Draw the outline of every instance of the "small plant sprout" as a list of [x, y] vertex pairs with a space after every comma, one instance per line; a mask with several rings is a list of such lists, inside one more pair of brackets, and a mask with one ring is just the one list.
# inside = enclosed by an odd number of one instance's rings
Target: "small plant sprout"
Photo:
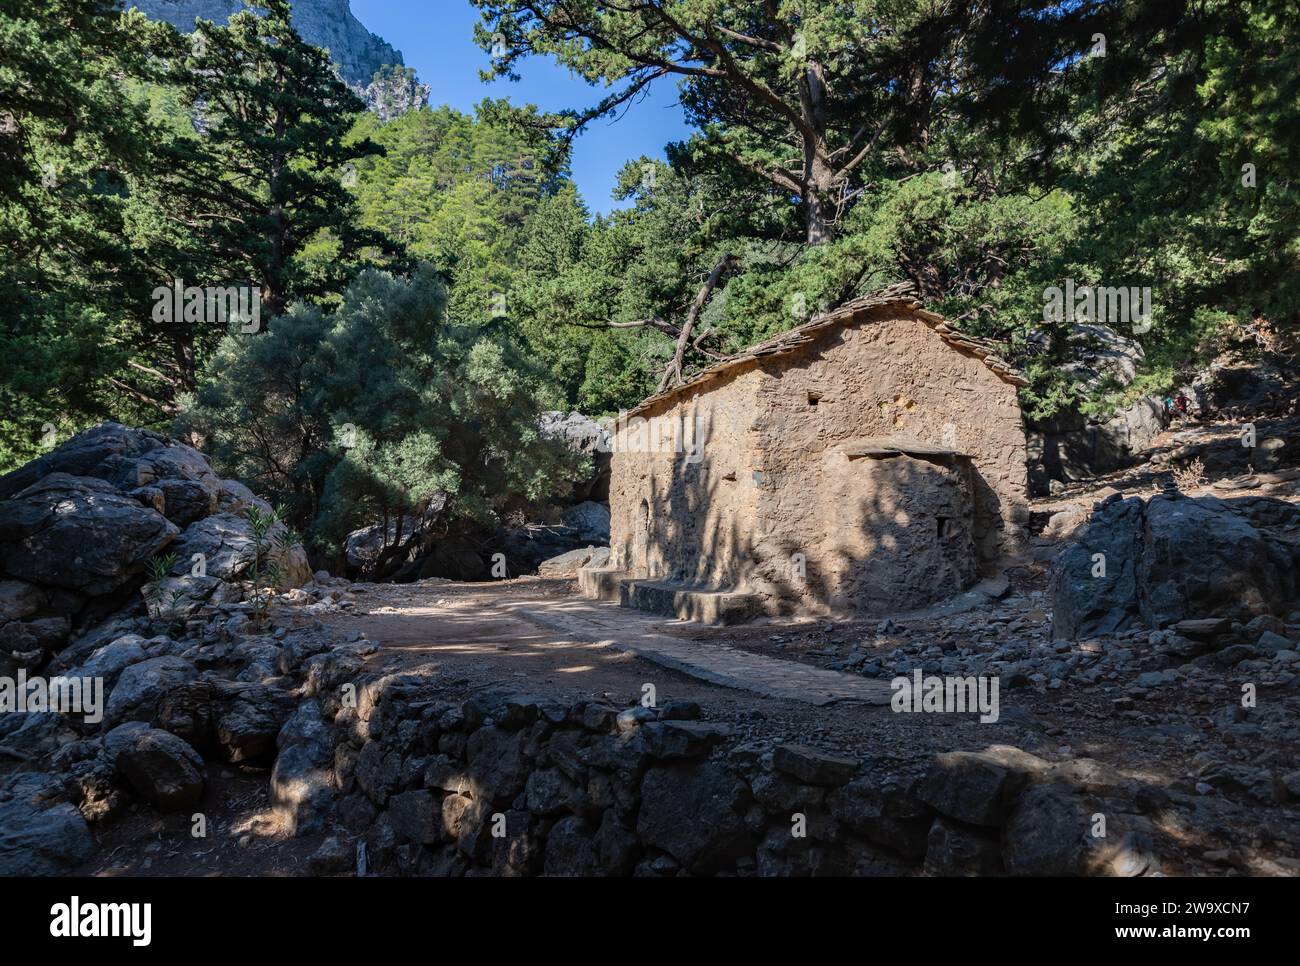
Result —
[[265, 625], [271, 599], [284, 574], [284, 560], [297, 537], [283, 524], [284, 508], [278, 506], [268, 511], [254, 505], [245, 512], [253, 537], [253, 560], [246, 573], [246, 583], [249, 587], [250, 618], [256, 625]]
[[180, 604], [186, 597], [185, 591], [179, 589], [165, 590], [164, 585], [176, 563], [176, 555], [170, 553], [150, 559], [146, 565], [146, 580], [142, 592], [146, 605], [147, 612], [151, 620], [159, 623], [169, 632], [177, 625], [181, 616]]

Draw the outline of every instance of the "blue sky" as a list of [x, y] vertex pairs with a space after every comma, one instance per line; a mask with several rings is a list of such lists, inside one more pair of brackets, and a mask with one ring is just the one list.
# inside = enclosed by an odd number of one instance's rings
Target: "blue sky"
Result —
[[[589, 107], [598, 101], [605, 90], [590, 86], [548, 58], [533, 58], [519, 67], [520, 82], [498, 81], [484, 84], [477, 73], [486, 67], [490, 57], [473, 42], [473, 26], [479, 15], [467, 0], [350, 0], [353, 13], [370, 30], [401, 51], [406, 64], [415, 68], [420, 80], [431, 86], [430, 103], [436, 106], [445, 103], [468, 113], [485, 97], [508, 97], [514, 104], [534, 103], [546, 110]], [[573, 175], [583, 198], [592, 212], [607, 212], [615, 206], [610, 195], [623, 162], [644, 155], [662, 159], [664, 144], [684, 138], [688, 131], [677, 97], [676, 83], [670, 78], [655, 82], [646, 98], [635, 103], [618, 120], [598, 120], [576, 141], [572, 161]]]

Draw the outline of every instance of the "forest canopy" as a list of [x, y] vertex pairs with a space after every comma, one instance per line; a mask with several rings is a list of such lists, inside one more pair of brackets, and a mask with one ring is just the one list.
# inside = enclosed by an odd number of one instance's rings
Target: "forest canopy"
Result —
[[[0, 410], [0, 471], [36, 456], [46, 444], [104, 418], [185, 433], [232, 473], [291, 506], [295, 522], [332, 547], [360, 520], [418, 514], [433, 490], [458, 492], [457, 513], [484, 520], [539, 499], [574, 472], [535, 439], [542, 409], [611, 415], [695, 369], [865, 293], [903, 280], [961, 330], [990, 339], [1031, 378], [1021, 397], [1031, 420], [1112, 409], [1137, 393], [1168, 391], [1243, 325], [1291, 326], [1297, 315], [1300, 9], [1284, 0], [950, 4], [930, 0], [805, 2], [476, 0], [486, 76], [514, 77], [523, 58], [546, 56], [592, 83], [592, 100], [555, 114], [512, 99], [485, 99], [472, 116], [434, 103], [381, 120], [292, 27], [287, 0], [271, 0], [186, 35], [108, 0], [6, 0], [0, 22]], [[676, 84], [692, 133], [658, 158], [626, 157], [611, 214], [594, 216], [569, 173], [569, 152], [590, 121], [616, 113], [635, 125], [639, 97], [649, 84]], [[1070, 373], [1070, 320], [1044, 311], [1044, 292], [1065, 283], [1151, 290], [1149, 318], [1116, 326], [1145, 349], [1144, 371], [1128, 388], [1082, 383]], [[258, 312], [209, 310], [233, 290], [255, 293]], [[336, 444], [342, 425], [360, 429], [351, 446]], [[161, 314], [159, 291], [177, 294]]]

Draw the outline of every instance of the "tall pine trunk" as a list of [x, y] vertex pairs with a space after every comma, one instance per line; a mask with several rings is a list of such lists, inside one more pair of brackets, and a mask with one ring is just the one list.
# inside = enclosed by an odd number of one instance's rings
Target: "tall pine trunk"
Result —
[[825, 81], [823, 64], [815, 60], [809, 62], [800, 84], [800, 96], [803, 118], [809, 130], [804, 132], [804, 171], [803, 212], [806, 230], [806, 240], [809, 245], [820, 245], [833, 239], [837, 213], [832, 202], [834, 171], [828, 159], [825, 132]]

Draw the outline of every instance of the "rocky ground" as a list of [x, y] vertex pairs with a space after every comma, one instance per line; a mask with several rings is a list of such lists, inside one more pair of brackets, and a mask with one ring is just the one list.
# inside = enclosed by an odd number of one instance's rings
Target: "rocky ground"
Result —
[[[645, 682], [655, 683], [660, 705], [683, 702], [717, 730], [703, 759], [725, 762], [792, 743], [870, 767], [890, 766], [920, 784], [943, 752], [993, 752], [1000, 769], [1017, 748], [1013, 776], [1065, 770], [1086, 808], [1105, 809], [1137, 846], [1121, 854], [1129, 874], [1300, 874], [1296, 794], [1296, 746], [1300, 701], [1293, 676], [1273, 666], [1226, 670], [1212, 660], [1189, 664], [1179, 653], [1179, 635], [1053, 644], [1043, 598], [1044, 567], [1032, 564], [1010, 571], [1007, 595], [980, 609], [943, 617], [734, 629], [665, 624], [660, 628], [701, 642], [721, 641], [795, 660], [870, 673], [998, 673], [1004, 686], [999, 722], [983, 725], [972, 715], [913, 715], [853, 705], [823, 707], [768, 699], [707, 684], [612, 650], [561, 639], [533, 625], [484, 615], [500, 596], [563, 597], [573, 592], [569, 581], [524, 579], [489, 585], [430, 581], [414, 585], [311, 584], [276, 607], [282, 653], [332, 639], [359, 681], [420, 681], [420, 701], [457, 708], [504, 687], [562, 707], [635, 708]], [[377, 810], [372, 800], [352, 831], [331, 825], [297, 830], [267, 786], [265, 765], [209, 767], [200, 808], [212, 825], [205, 841], [190, 837], [189, 812], [168, 818], [143, 801], [125, 805], [121, 817], [101, 824], [100, 846], [79, 871], [109, 874], [202, 872], [293, 874], [354, 869], [356, 843], [373, 841]], [[1007, 820], [940, 815], [938, 855], [925, 858], [935, 818], [930, 808], [922, 830], [894, 830], [895, 842], [923, 840], [903, 856], [887, 847], [870, 852], [874, 872], [893, 873], [970, 873], [972, 864], [1003, 872], [988, 852], [990, 824]], [[1247, 712], [1237, 701], [1239, 678], [1259, 683], [1259, 705]], [[981, 795], [977, 781], [949, 811], [972, 807]], [[792, 867], [759, 857], [755, 870], [790, 872]], [[1049, 799], [1042, 822], [1072, 822], [1055, 814]], [[1064, 827], [1053, 833], [1066, 841], [1081, 837]], [[662, 871], [677, 872], [680, 866], [660, 857]], [[794, 811], [791, 797], [772, 808]]]
[[[562, 576], [485, 582], [356, 583], [319, 573], [297, 588], [281, 584], [266, 613], [245, 599], [249, 495], [214, 477], [196, 453], [117, 426], [9, 482], [0, 524], [24, 532], [5, 554], [0, 594], [10, 667], [106, 681], [105, 720], [27, 712], [0, 714], [0, 874], [178, 874], [927, 874], [1300, 875], [1300, 614], [1293, 610], [1300, 530], [1294, 470], [1237, 463], [1230, 425], [1174, 428], [1150, 464], [1036, 503], [1034, 543], [963, 605], [854, 621], [777, 622], [722, 629], [663, 621], [656, 630], [707, 647], [721, 644], [885, 681], [913, 672], [997, 678], [999, 719], [982, 723], [976, 714], [907, 714], [876, 706], [778, 700], [708, 683], [590, 640], [577, 640], [516, 615], [503, 603], [574, 600], [573, 580]], [[170, 612], [144, 607], [130, 566], [171, 539], [206, 547], [210, 577], [182, 581], [198, 598]], [[44, 540], [75, 554], [78, 520], [92, 520], [100, 503], [134, 522], [118, 546], [98, 546], [79, 588], [58, 587], [68, 569], [39, 570], [48, 555], [24, 552]], [[1076, 570], [1101, 546], [1114, 573], [1085, 581]], [[42, 523], [51, 491], [66, 500], [65, 532]], [[1214, 468], [1196, 480], [1183, 470], [1192, 459]], [[642, 706], [646, 684], [655, 688], [655, 708]]]

